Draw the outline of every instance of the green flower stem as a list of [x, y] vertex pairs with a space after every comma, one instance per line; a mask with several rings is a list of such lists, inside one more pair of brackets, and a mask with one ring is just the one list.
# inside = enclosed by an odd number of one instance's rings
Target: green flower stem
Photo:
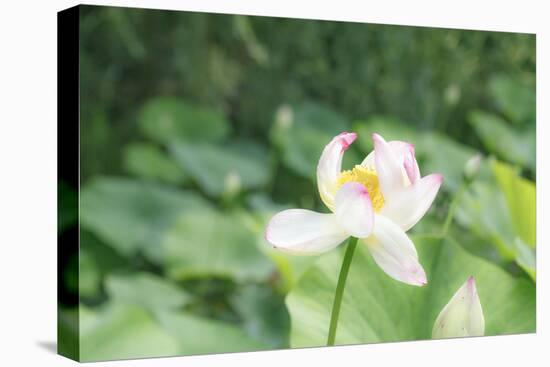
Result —
[[327, 345], [330, 346], [334, 345], [340, 310], [343, 294], [349, 270], [351, 263], [357, 244], [358, 239], [354, 237], [350, 237], [341, 268], [335, 293], [331, 316], [328, 336]]
[[449, 210], [448, 210], [442, 230], [441, 235], [444, 236], [446, 235], [453, 220], [457, 205], [463, 194], [466, 190], [470, 183], [466, 180], [464, 180], [455, 194], [449, 206]]

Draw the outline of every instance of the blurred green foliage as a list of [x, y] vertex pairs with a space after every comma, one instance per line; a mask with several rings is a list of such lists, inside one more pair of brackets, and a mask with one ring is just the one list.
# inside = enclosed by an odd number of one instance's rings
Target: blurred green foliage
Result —
[[[343, 323], [337, 340], [348, 343], [426, 338], [438, 308], [471, 273], [477, 278], [490, 334], [534, 331], [535, 187], [535, 39], [533, 35], [179, 12], [83, 6], [80, 27], [81, 113], [80, 265], [76, 258], [65, 267], [65, 287], [80, 295], [80, 305], [65, 304], [61, 326], [74, 334], [76, 319], [80, 319], [81, 359], [86, 360], [257, 350], [323, 343], [339, 252], [316, 258], [294, 258], [271, 250], [262, 237], [266, 221], [278, 210], [295, 206], [325, 211], [316, 192], [315, 171], [320, 152], [333, 136], [345, 130], [357, 131], [359, 139], [345, 155], [344, 168], [357, 164], [372, 149], [371, 134], [413, 142], [422, 173], [442, 172], [446, 182], [430, 213], [413, 229], [420, 255], [429, 265], [428, 276], [434, 287], [419, 291], [389, 280], [363, 252], [351, 272], [365, 272], [366, 281], [353, 280], [345, 294], [358, 300], [344, 299]], [[463, 185], [463, 165], [479, 151], [484, 157], [481, 172], [463, 194], [447, 239], [421, 237], [439, 235], [451, 199]], [[412, 324], [394, 308], [430, 298], [429, 316], [411, 307]], [[73, 229], [78, 215], [60, 206], [59, 232]], [[60, 182], [59, 195], [77, 190]], [[385, 311], [377, 309], [395, 299], [400, 301]], [[433, 257], [440, 253], [446, 259], [439, 264]], [[347, 322], [353, 314], [360, 322]]]

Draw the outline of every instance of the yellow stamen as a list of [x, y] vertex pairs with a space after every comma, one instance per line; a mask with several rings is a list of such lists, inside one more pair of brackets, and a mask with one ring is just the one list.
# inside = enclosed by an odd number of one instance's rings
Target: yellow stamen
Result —
[[357, 165], [351, 170], [342, 171], [337, 180], [337, 188], [339, 188], [347, 182], [356, 182], [365, 186], [367, 190], [372, 203], [373, 208], [376, 213], [380, 211], [384, 204], [384, 198], [380, 189], [378, 176], [375, 170], [358, 165]]

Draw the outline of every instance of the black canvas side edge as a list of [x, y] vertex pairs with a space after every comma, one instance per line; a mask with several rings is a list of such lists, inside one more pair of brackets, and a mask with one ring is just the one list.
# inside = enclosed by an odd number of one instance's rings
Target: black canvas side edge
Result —
[[[79, 293], [78, 289], [79, 279], [79, 102], [79, 23], [80, 7], [76, 6], [57, 13], [57, 23], [57, 82], [58, 86], [57, 103], [58, 124], [57, 128], [58, 198], [57, 286], [57, 353], [76, 361], [80, 360], [79, 321]], [[75, 216], [69, 225], [61, 227], [60, 223], [67, 223], [67, 212]], [[77, 286], [77, 290], [68, 288], [67, 276], [71, 278], [70, 283]]]

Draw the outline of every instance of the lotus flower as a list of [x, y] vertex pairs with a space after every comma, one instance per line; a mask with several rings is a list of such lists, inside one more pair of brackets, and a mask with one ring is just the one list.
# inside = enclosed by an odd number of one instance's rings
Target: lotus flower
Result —
[[436, 339], [445, 338], [475, 336], [483, 336], [485, 323], [481, 305], [476, 288], [474, 277], [470, 277], [458, 291], [457, 291], [448, 303], [442, 310], [436, 320], [432, 332], [432, 338]]
[[370, 251], [375, 261], [390, 277], [408, 284], [420, 286], [427, 284], [425, 272], [419, 262], [415, 246], [405, 232], [411, 228], [421, 219], [430, 207], [443, 181], [442, 175], [436, 173], [421, 178], [413, 145], [402, 141], [394, 141], [386, 142], [379, 134], [373, 134], [374, 150], [361, 163], [350, 170], [341, 171], [342, 158], [344, 153], [357, 137], [355, 133], [344, 132], [337, 136], [324, 148], [317, 167], [317, 182], [321, 199], [332, 213], [326, 214], [303, 209], [289, 209], [278, 213], [270, 221], [266, 229], [265, 238], [275, 249], [297, 255], [317, 255], [331, 250], [351, 236], [361, 239]]

